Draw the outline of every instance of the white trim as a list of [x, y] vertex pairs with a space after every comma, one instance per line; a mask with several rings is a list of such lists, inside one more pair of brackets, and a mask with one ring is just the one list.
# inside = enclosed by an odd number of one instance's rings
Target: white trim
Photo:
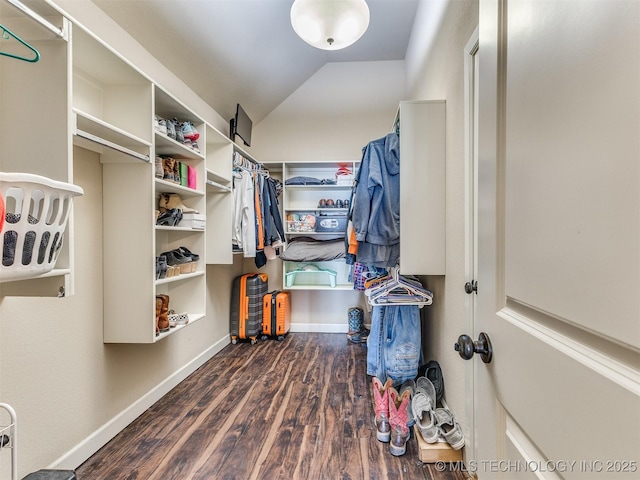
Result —
[[348, 324], [346, 323], [334, 324], [306, 323], [292, 323], [291, 325], [290, 332], [295, 333], [348, 333]]
[[[477, 152], [478, 106], [477, 91], [478, 87], [477, 68], [479, 44], [479, 27], [475, 28], [464, 49], [464, 93], [465, 123], [464, 127], [465, 139], [465, 277], [467, 282], [477, 280], [477, 176], [478, 169]], [[468, 423], [461, 426], [465, 435], [466, 451], [466, 462], [476, 461], [477, 455], [475, 432], [476, 427], [475, 414], [475, 379], [473, 361], [465, 367], [465, 411]], [[466, 295], [465, 301], [466, 319], [466, 330], [476, 338], [476, 293]]]
[[210, 347], [149, 391], [78, 444], [48, 466], [49, 469], [75, 469], [89, 458], [138, 417], [176, 386], [230, 343], [230, 337], [226, 335]]
[[614, 382], [634, 394], [640, 397], [640, 373], [636, 370], [628, 367], [615, 359], [595, 350], [585, 343], [581, 343], [572, 338], [547, 327], [516, 310], [520, 306], [532, 308], [510, 299], [505, 307], [497, 312], [497, 316], [510, 323], [521, 330], [594, 371], [598, 374]]

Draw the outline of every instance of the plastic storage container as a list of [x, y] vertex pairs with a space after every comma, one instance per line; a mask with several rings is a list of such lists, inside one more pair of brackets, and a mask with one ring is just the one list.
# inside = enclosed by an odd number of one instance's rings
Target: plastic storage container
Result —
[[37, 175], [22, 173], [0, 173], [0, 191], [5, 205], [4, 224], [1, 231], [2, 249], [2, 261], [0, 265], [0, 282], [31, 278], [51, 271], [55, 266], [63, 241], [64, 234], [72, 205], [73, 197], [83, 195], [83, 189], [75, 185], [57, 181]]

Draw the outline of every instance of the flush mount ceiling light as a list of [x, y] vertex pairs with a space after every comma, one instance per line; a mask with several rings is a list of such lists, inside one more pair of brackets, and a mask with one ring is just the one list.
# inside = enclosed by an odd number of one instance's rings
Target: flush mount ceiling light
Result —
[[307, 43], [317, 48], [325, 50], [338, 50], [346, 47], [356, 42], [367, 30], [370, 16], [368, 7], [365, 0], [295, 0], [291, 8], [290, 16], [294, 31]]

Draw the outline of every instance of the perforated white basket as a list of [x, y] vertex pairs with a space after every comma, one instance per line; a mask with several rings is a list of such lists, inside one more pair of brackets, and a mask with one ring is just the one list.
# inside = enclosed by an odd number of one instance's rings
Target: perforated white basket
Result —
[[4, 200], [6, 212], [4, 224], [1, 231], [0, 239], [2, 246], [2, 261], [0, 265], [0, 282], [29, 278], [49, 272], [54, 268], [63, 242], [63, 238], [72, 204], [73, 197], [83, 195], [83, 189], [75, 185], [57, 181], [41, 176], [23, 173], [0, 173], [0, 192]]

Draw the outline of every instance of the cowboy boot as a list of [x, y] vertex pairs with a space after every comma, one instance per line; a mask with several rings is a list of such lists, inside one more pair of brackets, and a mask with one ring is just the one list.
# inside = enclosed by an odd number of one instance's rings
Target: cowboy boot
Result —
[[373, 376], [373, 388], [374, 410], [375, 414], [374, 421], [377, 433], [376, 435], [378, 440], [382, 442], [389, 442], [390, 438], [391, 429], [389, 421], [389, 390], [392, 384], [392, 380], [389, 377], [383, 386], [382, 382], [377, 378]]
[[409, 412], [410, 390], [405, 390], [400, 395], [394, 387], [389, 387], [389, 421], [391, 430], [390, 437], [390, 453], [395, 456], [402, 456], [406, 451], [406, 446], [409, 436], [409, 429], [408, 425], [409, 417]]
[[164, 294], [160, 294], [156, 296], [156, 310], [158, 303], [158, 298], [162, 299], [161, 300], [161, 307], [157, 322], [157, 333], [168, 332], [170, 329], [170, 325], [168, 317], [169, 305], [169, 296]]
[[156, 299], [155, 300], [156, 304], [155, 319], [155, 333], [157, 337], [159, 334], [159, 330], [158, 323], [162, 308], [162, 304], [163, 302], [162, 298], [156, 295]]

